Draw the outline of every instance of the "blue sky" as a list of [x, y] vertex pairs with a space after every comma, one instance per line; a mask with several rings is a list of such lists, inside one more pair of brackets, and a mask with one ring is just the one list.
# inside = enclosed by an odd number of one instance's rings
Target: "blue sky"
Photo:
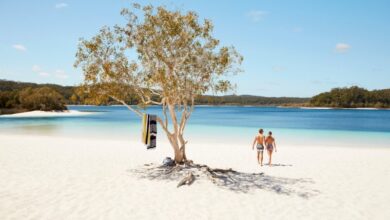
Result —
[[[237, 94], [247, 94], [267, 96], [289, 96], [308, 97], [335, 87], [356, 85], [371, 89], [390, 88], [390, 1], [371, 0], [339, 1], [333, 0], [272, 0], [238, 1], [182, 0], [180, 1], [137, 1], [141, 3], [150, 2], [156, 5], [162, 4], [185, 11], [194, 10], [203, 18], [210, 18], [215, 24], [214, 34], [225, 45], [234, 45], [244, 57], [243, 73], [230, 79], [237, 84]], [[119, 13], [121, 8], [128, 6], [132, 2], [123, 0], [77, 1], [60, 1], [44, 0], [40, 1], [0, 0], [0, 78], [21, 81], [58, 83], [64, 85], [76, 85], [82, 81], [82, 71], [73, 68], [78, 38], [90, 38], [104, 25], [112, 25], [125, 22]]]

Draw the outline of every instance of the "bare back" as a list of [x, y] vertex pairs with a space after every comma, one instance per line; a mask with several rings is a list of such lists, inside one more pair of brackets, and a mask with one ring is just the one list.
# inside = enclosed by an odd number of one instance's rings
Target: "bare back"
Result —
[[266, 144], [273, 144], [275, 140], [272, 136], [268, 136], [265, 140]]
[[264, 142], [264, 135], [260, 134], [256, 136], [256, 140], [258, 144], [263, 144]]

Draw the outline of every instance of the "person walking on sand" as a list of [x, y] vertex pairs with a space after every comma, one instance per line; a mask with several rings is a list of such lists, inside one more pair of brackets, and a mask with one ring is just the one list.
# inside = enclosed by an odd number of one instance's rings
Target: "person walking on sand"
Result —
[[268, 165], [271, 166], [272, 159], [272, 155], [274, 149], [276, 153], [277, 151], [276, 146], [275, 139], [272, 135], [272, 133], [273, 132], [269, 131], [269, 135], [265, 138], [265, 142], [267, 151], [269, 158], [269, 160]]
[[253, 150], [256, 143], [257, 143], [256, 147], [257, 151], [257, 160], [258, 162], [262, 167], [263, 163], [263, 154], [265, 142], [265, 138], [263, 134], [263, 129], [260, 129], [259, 132], [259, 134], [255, 136], [254, 141], [252, 146], [252, 150]]

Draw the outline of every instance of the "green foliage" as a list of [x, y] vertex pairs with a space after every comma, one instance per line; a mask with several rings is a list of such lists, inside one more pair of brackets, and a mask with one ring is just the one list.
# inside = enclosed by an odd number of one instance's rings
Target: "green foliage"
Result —
[[0, 108], [13, 108], [19, 104], [17, 97], [17, 92], [13, 91], [0, 91]]
[[[333, 107], [347, 108], [354, 107], [365, 107], [386, 108], [390, 108], [390, 89], [368, 91], [362, 88], [356, 87], [349, 88], [337, 88], [333, 89], [329, 92], [322, 93], [311, 98], [279, 97], [267, 97], [244, 95], [213, 96], [207, 95], [197, 96], [194, 104], [205, 105], [267, 105], [271, 106], [280, 105], [291, 105], [296, 104], [300, 106], [308, 103], [312, 106]], [[55, 90], [64, 97], [64, 102], [68, 104], [95, 104], [83, 91], [83, 90], [76, 87], [55, 85], [27, 83], [0, 80], [0, 108], [16, 108], [20, 106], [19, 95], [19, 91], [29, 87], [33, 88], [48, 87]], [[140, 101], [135, 94], [129, 94], [127, 99], [125, 100], [127, 104], [134, 105], [139, 104]], [[118, 104], [114, 99], [107, 99], [103, 102], [98, 103], [104, 105]]]
[[66, 108], [63, 96], [51, 88], [47, 87], [34, 88], [28, 87], [19, 92], [19, 101], [22, 108], [29, 110], [40, 110], [45, 111], [60, 110], [66, 110]]
[[[84, 81], [81, 89], [88, 94], [88, 99], [94, 103], [102, 103], [113, 99], [124, 105], [130, 110], [142, 117], [141, 112], [126, 103], [132, 95], [136, 95], [136, 99], [142, 108], [150, 104], [163, 105], [163, 119], [157, 116], [157, 121], [163, 128], [175, 152], [175, 162], [181, 162], [186, 159], [185, 152], [185, 141], [183, 135], [186, 123], [192, 112], [195, 102], [195, 97], [210, 92], [225, 92], [233, 88], [230, 81], [226, 80], [226, 76], [241, 71], [235, 67], [240, 65], [243, 59], [233, 47], [220, 46], [218, 40], [212, 36], [213, 26], [211, 21], [207, 20], [199, 21], [198, 15], [193, 11], [185, 12], [174, 10], [170, 10], [162, 6], [156, 8], [150, 5], [143, 7], [135, 3], [131, 9], [124, 9], [121, 13], [127, 20], [126, 24], [121, 26], [103, 27], [98, 34], [89, 40], [81, 40], [76, 55], [75, 67], [80, 67], [84, 74]], [[167, 110], [169, 115], [173, 129], [169, 131]], [[130, 57], [129, 54], [137, 55], [135, 59]], [[181, 116], [177, 118], [179, 111]]]
[[[233, 74], [240, 71], [235, 65], [242, 63], [242, 58], [233, 47], [220, 46], [219, 41], [212, 36], [213, 26], [210, 20], [199, 21], [198, 15], [192, 11], [185, 13], [178, 11], [171, 11], [164, 7], [159, 7], [134, 5], [132, 9], [124, 9], [121, 14], [128, 20], [125, 26], [103, 27], [97, 35], [89, 40], [81, 40], [77, 52], [75, 66], [80, 67], [84, 73], [84, 83], [83, 87], [92, 101], [98, 103], [107, 101], [110, 97], [120, 101], [129, 100], [131, 94], [141, 104], [168, 104], [186, 108], [194, 103], [194, 98], [209, 91], [218, 92], [225, 92], [231, 89], [232, 85], [225, 78], [229, 73]], [[137, 59], [129, 60], [128, 54], [137, 54]]]
[[334, 88], [329, 92], [325, 92], [315, 96], [310, 100], [310, 105], [313, 106], [333, 107], [340, 108], [346, 108], [365, 107], [386, 108], [390, 107], [390, 89], [378, 90], [369, 91], [365, 89], [355, 86], [347, 88]]
[[[37, 88], [45, 86], [54, 89], [59, 93], [64, 96], [64, 100], [66, 104], [78, 104], [82, 105], [91, 104], [107, 105], [118, 104], [115, 100], [109, 98], [101, 101], [98, 103], [94, 102], [87, 94], [85, 94], [83, 89], [77, 87], [54, 85], [56, 84], [39, 84], [8, 81], [4, 81], [0, 80], [0, 108], [11, 108], [20, 104], [18, 97], [18, 91], [28, 87]], [[210, 96], [212, 95], [201, 95], [196, 97], [195, 104], [202, 105], [276, 105], [301, 104], [309, 102], [309, 98], [279, 97], [267, 97], [244, 95]], [[139, 97], [134, 94], [128, 94], [126, 101], [127, 104], [136, 105], [140, 103]], [[9, 102], [9, 107], [5, 106], [7, 102]], [[152, 99], [157, 99], [153, 97]]]
[[0, 81], [0, 114], [20, 112], [22, 111], [41, 110], [45, 111], [58, 110], [64, 110], [66, 109], [64, 96], [55, 90], [54, 88], [59, 88], [65, 94], [67, 94], [65, 87], [60, 86], [56, 85], [51, 85], [51, 87], [30, 83], [24, 83], [9, 81]]
[[69, 100], [69, 99], [74, 93], [74, 88], [76, 87], [70, 86], [63, 86], [55, 84], [40, 84], [25, 82], [18, 82], [6, 80], [0, 80], [0, 92], [5, 91], [19, 91], [27, 87], [35, 88], [42, 87], [48, 87], [55, 90], [63, 96], [65, 100]]
[[243, 95], [237, 96], [239, 95], [228, 95], [226, 96], [199, 96], [196, 100], [196, 104], [211, 105], [258, 105], [267, 106], [284, 105], [299, 104], [301, 105], [306, 103], [311, 99], [307, 98], [284, 97], [265, 97], [259, 96]]

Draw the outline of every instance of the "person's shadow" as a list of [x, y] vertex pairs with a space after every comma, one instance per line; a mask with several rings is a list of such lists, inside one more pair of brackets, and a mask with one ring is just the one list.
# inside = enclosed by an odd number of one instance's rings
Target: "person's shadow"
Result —
[[[132, 174], [136, 174], [139, 178], [143, 178], [151, 180], [174, 181], [180, 181], [184, 176], [190, 172], [194, 173], [195, 179], [209, 179], [217, 186], [229, 190], [241, 193], [247, 193], [253, 190], [263, 190], [272, 192], [280, 195], [297, 196], [304, 198], [309, 198], [318, 194], [319, 194], [319, 191], [311, 188], [314, 183], [311, 179], [305, 178], [294, 178], [280, 177], [267, 175], [261, 172], [257, 173], [252, 173], [240, 172], [230, 169], [211, 169], [205, 165], [201, 165], [195, 164], [187, 166], [176, 166], [172, 167], [149, 165], [136, 169], [129, 170]], [[277, 166], [291, 166], [293, 165], [274, 164]]]
[[267, 165], [269, 164], [264, 164], [265, 166], [276, 167], [290, 167], [294, 165], [290, 164], [282, 164], [278, 163], [280, 164], [275, 164]]

